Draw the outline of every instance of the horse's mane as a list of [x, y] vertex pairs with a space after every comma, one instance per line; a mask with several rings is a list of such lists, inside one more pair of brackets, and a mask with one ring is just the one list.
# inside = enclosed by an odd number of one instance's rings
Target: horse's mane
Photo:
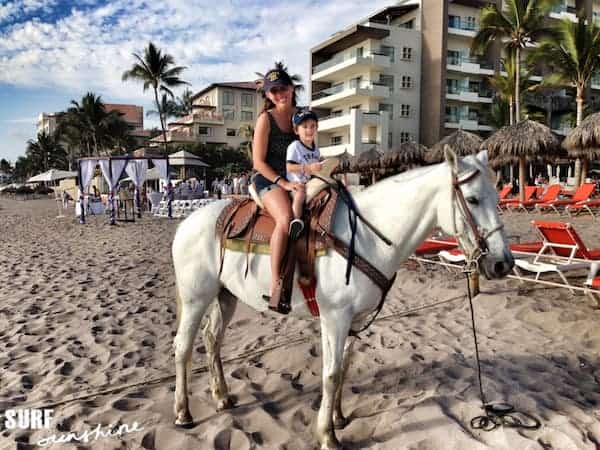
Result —
[[388, 183], [403, 183], [401, 184], [409, 183], [413, 181], [418, 178], [425, 176], [429, 174], [440, 167], [444, 163], [442, 163], [429, 166], [416, 168], [402, 173], [391, 176], [387, 178], [369, 186], [360, 193], [368, 194], [375, 186], [381, 186]]

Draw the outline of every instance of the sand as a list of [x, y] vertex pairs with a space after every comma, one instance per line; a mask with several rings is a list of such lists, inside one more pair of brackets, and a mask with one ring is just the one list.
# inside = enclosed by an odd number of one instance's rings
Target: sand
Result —
[[[258, 314], [241, 304], [228, 330], [222, 354], [229, 388], [237, 400], [237, 408], [216, 414], [204, 368], [204, 347], [200, 337], [195, 342], [190, 404], [196, 425], [187, 431], [173, 426], [174, 361], [171, 346], [175, 330], [174, 278], [169, 249], [178, 221], [145, 217], [140, 221], [109, 227], [105, 218], [91, 217], [88, 224], [80, 227], [73, 215], [56, 220], [56, 204], [50, 200], [17, 201], [0, 198], [0, 414], [8, 409], [52, 407], [55, 418], [49, 430], [8, 430], [0, 422], [0, 448], [43, 448], [35, 444], [53, 434], [82, 433], [95, 427], [137, 423], [142, 430], [79, 444], [56, 444], [47, 448], [98, 449], [318, 449], [312, 430], [319, 402], [321, 355], [318, 324], [268, 313]], [[420, 268], [413, 263], [401, 269], [380, 317], [355, 345], [355, 357], [345, 384], [344, 411], [352, 422], [336, 435], [348, 449], [600, 449], [600, 312], [589, 298], [562, 289], [520, 284], [517, 280], [482, 281], [482, 293], [474, 300], [485, 394], [489, 400], [506, 401], [542, 420], [540, 430], [520, 430], [504, 427], [488, 433], [470, 428], [470, 419], [481, 413], [469, 312], [463, 276], [439, 267]], [[536, 216], [505, 215], [507, 231], [528, 240], [535, 236], [528, 222]], [[588, 245], [600, 247], [600, 234], [589, 216], [572, 220]], [[407, 311], [447, 300], [434, 308]]]

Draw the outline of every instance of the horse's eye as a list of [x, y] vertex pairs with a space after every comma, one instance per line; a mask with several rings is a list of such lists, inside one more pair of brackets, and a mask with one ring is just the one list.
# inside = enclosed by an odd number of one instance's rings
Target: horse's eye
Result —
[[477, 206], [479, 203], [478, 199], [475, 197], [469, 197], [465, 200], [467, 200], [467, 202], [475, 206]]

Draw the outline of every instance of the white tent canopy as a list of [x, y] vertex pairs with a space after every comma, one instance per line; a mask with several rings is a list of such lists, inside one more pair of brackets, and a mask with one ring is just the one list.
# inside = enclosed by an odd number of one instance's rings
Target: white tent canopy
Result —
[[50, 169], [50, 170], [32, 177], [27, 180], [28, 183], [43, 182], [55, 181], [60, 180], [67, 178], [77, 178], [77, 172], [73, 171], [66, 171], [55, 169]]
[[184, 150], [168, 155], [169, 165], [174, 166], [188, 166], [211, 167], [204, 162], [197, 156], [191, 153]]

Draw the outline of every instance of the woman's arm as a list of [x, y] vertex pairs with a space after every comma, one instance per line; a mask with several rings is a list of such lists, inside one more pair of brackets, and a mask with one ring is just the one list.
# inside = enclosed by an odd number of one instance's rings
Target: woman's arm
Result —
[[269, 121], [267, 116], [268, 112], [261, 113], [257, 120], [252, 146], [252, 150], [253, 168], [266, 178], [269, 180], [274, 181], [278, 175], [266, 161], [267, 148], [270, 129]]

